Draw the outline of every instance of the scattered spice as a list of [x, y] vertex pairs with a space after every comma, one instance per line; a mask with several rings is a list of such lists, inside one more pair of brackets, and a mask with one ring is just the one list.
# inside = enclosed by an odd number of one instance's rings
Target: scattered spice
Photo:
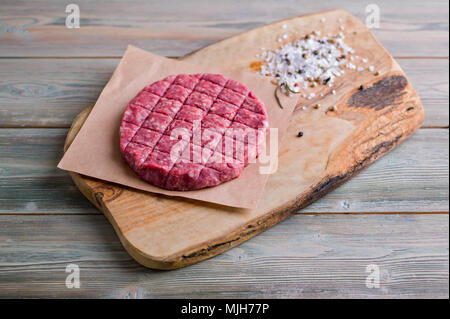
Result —
[[[368, 63], [368, 59], [363, 57], [359, 57], [351, 47], [345, 43], [344, 25], [340, 26], [341, 31], [336, 34], [329, 33], [325, 36], [322, 36], [320, 31], [314, 31], [305, 35], [301, 38], [288, 43], [280, 40], [289, 38], [290, 32], [286, 23], [281, 26], [282, 31], [278, 36], [278, 40], [283, 43], [280, 48], [272, 51], [261, 48], [262, 53], [255, 55], [262, 61], [250, 63], [251, 69], [265, 76], [273, 77], [272, 82], [276, 85], [275, 94], [278, 104], [283, 108], [279, 98], [279, 90], [287, 95], [300, 93], [300, 91], [304, 91], [308, 94], [302, 92], [302, 96], [310, 100], [314, 98], [316, 94], [309, 91], [320, 85], [326, 85], [333, 88], [335, 79], [345, 74], [344, 69], [362, 71], [366, 69], [372, 70], [374, 66], [366, 66], [362, 67], [361, 63]], [[336, 90], [332, 90], [332, 94], [336, 94]], [[324, 17], [321, 22], [327, 22]]]
[[364, 84], [363, 86], [362, 84], [358, 89], [359, 91], [363, 91], [365, 88]]
[[321, 84], [332, 85], [336, 77], [342, 76], [344, 67], [346, 66], [349, 55], [355, 51], [344, 42], [345, 37], [342, 31], [338, 34], [325, 37], [321, 37], [319, 32], [316, 31], [308, 34], [300, 39], [284, 44], [280, 49], [272, 51], [264, 51], [259, 55], [264, 62], [259, 73], [268, 76], [274, 74], [279, 85], [287, 84], [292, 89], [291, 91], [299, 92], [301, 88], [294, 85], [306, 82]]
[[336, 106], [332, 106], [328, 108], [328, 111], [332, 112], [337, 111], [337, 107]]
[[285, 89], [288, 94], [288, 95], [292, 93], [293, 94], [298, 94], [301, 92], [296, 92], [291, 89], [287, 83], [285, 83], [281, 85], [285, 88]]
[[381, 75], [380, 74], [378, 71], [373, 75], [377, 76]]
[[278, 85], [275, 89], [275, 93], [274, 94], [277, 102], [280, 107], [280, 108], [284, 109], [284, 107], [280, 101], [279, 97], [278, 96], [278, 91], [280, 87]]
[[319, 109], [320, 107], [319, 103], [318, 105], [317, 103], [316, 106], [315, 104], [313, 108], [315, 109]]
[[255, 61], [257, 62], [253, 62], [250, 64], [250, 68], [255, 71], [257, 72], [261, 71], [262, 63], [261, 61]]

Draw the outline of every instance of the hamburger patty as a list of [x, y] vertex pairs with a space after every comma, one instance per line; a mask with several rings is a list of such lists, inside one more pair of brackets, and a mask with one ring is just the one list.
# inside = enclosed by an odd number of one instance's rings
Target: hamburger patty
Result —
[[124, 158], [131, 168], [143, 179], [156, 186], [171, 190], [193, 190], [217, 185], [239, 176], [246, 165], [258, 156], [268, 125], [267, 115], [264, 104], [243, 84], [216, 74], [200, 74], [188, 75], [182, 74], [175, 76], [169, 76], [145, 87], [127, 106], [120, 127], [120, 147]]

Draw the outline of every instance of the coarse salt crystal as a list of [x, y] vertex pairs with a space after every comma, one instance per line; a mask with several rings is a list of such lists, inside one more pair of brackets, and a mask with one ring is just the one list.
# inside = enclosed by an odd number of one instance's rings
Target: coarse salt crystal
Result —
[[368, 70], [369, 68], [369, 71], [373, 72], [374, 70], [374, 66], [369, 66]]
[[283, 24], [282, 27], [284, 29], [288, 28], [287, 27], [287, 24]]
[[[350, 58], [349, 53], [354, 50], [346, 44], [343, 39], [336, 35], [332, 35], [328, 37], [321, 37], [319, 32], [313, 32], [302, 38], [282, 45], [279, 49], [272, 51], [264, 51], [261, 54], [265, 62], [261, 67], [260, 74], [267, 76], [273, 76], [276, 84], [298, 90], [302, 86], [306, 91], [311, 87], [315, 87], [319, 84], [327, 85], [332, 88], [334, 80], [344, 74], [343, 70], [344, 66], [356, 68], [353, 64], [346, 62]], [[307, 99], [307, 93], [302, 96]], [[277, 41], [282, 42], [281, 37]], [[284, 38], [289, 37], [285, 34]]]
[[322, 18], [321, 21], [323, 23], [327, 22], [326, 21], [326, 18]]

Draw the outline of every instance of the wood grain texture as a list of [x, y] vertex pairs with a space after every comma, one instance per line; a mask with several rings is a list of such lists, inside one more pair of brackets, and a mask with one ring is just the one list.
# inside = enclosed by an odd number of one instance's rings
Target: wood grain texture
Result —
[[[215, 297], [219, 298], [284, 297], [403, 297], [448, 298], [448, 217], [440, 215], [295, 216], [236, 248], [207, 261], [170, 273], [149, 270], [136, 264], [124, 250], [107, 221], [101, 216], [35, 216], [35, 214], [99, 214], [79, 192], [67, 176], [62, 180], [54, 165], [60, 156], [66, 130], [0, 130], [0, 212], [9, 215], [0, 217], [0, 297], [115, 297], [119, 298], [164, 297]], [[251, 28], [294, 15], [323, 9], [344, 8], [362, 18], [365, 4], [347, 0], [320, 2], [283, 0], [258, 2], [230, 1], [217, 4], [204, 0], [205, 10], [191, 10], [164, 0], [155, 7], [151, 1], [145, 1], [146, 7], [134, 10], [136, 1], [127, 1], [132, 14], [122, 15], [124, 4], [115, 2], [97, 9], [82, 1], [82, 27], [89, 23], [90, 29], [66, 31], [62, 27], [65, 18], [64, 3], [53, 1], [0, 1], [0, 56], [109, 55], [121, 56], [127, 44], [132, 43], [162, 55], [179, 56], [210, 43]], [[337, 211], [421, 212], [448, 211], [448, 130], [420, 130], [417, 134], [344, 185], [314, 204], [302, 210], [327, 213]], [[73, 116], [95, 100], [119, 59], [96, 59], [91, 62], [55, 59], [0, 59], [0, 126], [69, 126]], [[411, 1], [406, 5], [399, 1], [377, 1], [381, 6], [382, 28], [373, 32], [395, 56], [448, 56], [448, 1]], [[425, 126], [448, 126], [448, 60], [419, 59], [397, 60], [422, 99], [426, 111]], [[390, 282], [383, 291], [364, 288], [362, 281], [364, 262], [369, 261], [389, 265]], [[66, 290], [64, 268], [71, 261], [82, 266], [82, 290]], [[38, 142], [49, 135], [48, 142], [39, 147]], [[23, 148], [15, 146], [13, 141], [26, 142]], [[34, 216], [10, 215], [16, 213], [30, 213]], [[80, 62], [86, 76], [78, 72]], [[202, 2], [189, 0], [195, 5]]]
[[37, 127], [70, 127], [71, 120], [81, 111], [80, 105], [92, 105], [95, 101], [112, 74], [119, 60], [115, 59], [74, 59], [70, 60], [60, 59], [0, 59], [0, 127], [22, 127], [26, 126]]
[[[284, 23], [298, 36], [317, 30], [326, 33], [337, 29], [344, 24], [348, 36], [346, 41], [358, 52], [362, 52], [377, 68], [378, 76], [371, 72], [348, 72], [335, 83], [337, 94], [333, 95], [328, 87], [320, 88], [326, 95], [319, 101], [326, 109], [332, 105], [338, 105], [337, 110], [333, 112], [313, 110], [312, 105], [318, 102], [320, 91], [316, 91], [317, 98], [312, 100], [299, 99], [298, 109], [293, 113], [286, 137], [279, 151], [277, 172], [270, 177], [257, 209], [245, 210], [147, 193], [72, 173], [73, 180], [87, 198], [101, 210], [111, 223], [125, 248], [138, 262], [150, 268], [165, 269], [174, 269], [198, 262], [223, 252], [249, 239], [317, 200], [344, 183], [409, 137], [423, 122], [423, 108], [420, 100], [399, 66], [379, 44], [368, 29], [357, 19], [345, 11], [335, 10], [286, 20], [275, 24], [262, 27], [222, 41], [184, 57], [185, 61], [213, 67], [220, 66], [232, 69], [248, 69], [260, 47], [275, 48], [274, 38]], [[68, 135], [65, 148], [69, 146], [88, 115], [88, 111], [77, 117]], [[296, 137], [299, 126], [306, 134], [300, 139]], [[304, 110], [299, 106], [311, 104], [310, 109]], [[324, 16], [329, 22], [325, 25], [320, 21]], [[366, 87], [363, 91], [357, 88], [362, 84]]]
[[[91, 59], [0, 59], [0, 127], [70, 127], [74, 117], [86, 106], [94, 104], [99, 95], [118, 63], [120, 59]], [[449, 61], [442, 59], [431, 60], [417, 59], [398, 60], [398, 62], [421, 98], [425, 112], [425, 120], [422, 127], [448, 127], [449, 123], [448, 105], [449, 101]]]
[[[2, 240], [0, 246], [0, 297], [54, 297], [139, 298], [307, 298], [418, 298], [448, 298], [449, 285], [448, 232], [448, 215], [336, 215], [304, 216], [295, 216], [236, 248], [214, 258], [187, 268], [170, 272], [155, 271], [144, 268], [131, 259], [123, 249], [112, 229], [103, 216], [0, 216], [0, 236]], [[72, 262], [80, 266], [81, 289], [66, 289], [65, 284], [65, 267]], [[366, 268], [370, 263], [380, 266], [380, 289], [369, 289], [365, 287]]]
[[[447, 129], [421, 129], [407, 141], [375, 163], [362, 173], [322, 199], [300, 211], [310, 213], [331, 213], [335, 212], [350, 213], [383, 212], [448, 212], [448, 191], [449, 187], [448, 152], [449, 135]], [[0, 129], [0, 213], [7, 214], [101, 214], [98, 210], [82, 196], [66, 172], [57, 169], [56, 164], [62, 155], [62, 150], [67, 131], [66, 129]]]
[[398, 62], [413, 85], [417, 90], [423, 104], [424, 104], [425, 116], [423, 127], [449, 127], [449, 85], [448, 81], [449, 77], [449, 63], [448, 59], [437, 60], [419, 59], [407, 59], [405, 60], [399, 60]]
[[[121, 56], [129, 43], [161, 55], [170, 56], [181, 56], [222, 39], [262, 25], [295, 16], [331, 9], [345, 9], [364, 21], [366, 17], [366, 2], [356, 2], [351, 0], [311, 1], [290, 0], [286, 1], [262, 0], [257, 2], [237, 0], [223, 1], [194, 0], [188, 1], [132, 1], [122, 2], [77, 0], [81, 13], [81, 29], [66, 29], [65, 24], [66, 16], [65, 9], [66, 3], [56, 0], [14, 1], [2, 1], [0, 11], [0, 56], [14, 57], [21, 56]], [[435, 1], [424, 3], [418, 0], [410, 1], [406, 5], [401, 1], [379, 0], [375, 3], [380, 7], [380, 29], [374, 30], [376, 36], [393, 56], [448, 56], [448, 17], [449, 9], [447, 1]]]
[[61, 149], [68, 129], [0, 129], [0, 213], [24, 213], [28, 214], [39, 213], [86, 213], [97, 214], [98, 212], [82, 195], [74, 185], [67, 173], [56, 168], [57, 164], [63, 153]]

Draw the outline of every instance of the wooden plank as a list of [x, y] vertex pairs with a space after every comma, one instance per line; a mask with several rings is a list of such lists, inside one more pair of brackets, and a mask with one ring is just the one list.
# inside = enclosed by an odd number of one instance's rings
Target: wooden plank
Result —
[[17, 126], [29, 126], [68, 127], [78, 113], [86, 106], [93, 105], [118, 63], [119, 59], [34, 59], [30, 60], [16, 59], [0, 59], [0, 127]]
[[67, 129], [0, 129], [0, 212], [29, 213], [87, 213], [96, 214], [100, 213], [84, 197], [75, 186], [67, 173], [56, 168], [57, 164], [63, 153], [62, 149]]
[[[121, 246], [112, 229], [103, 216], [0, 216], [0, 236], [3, 240], [0, 246], [0, 297], [74, 297], [125, 298], [262, 298], [329, 298], [448, 298], [449, 285], [448, 232], [449, 215], [304, 215], [293, 217], [236, 248], [204, 262], [180, 270], [165, 272], [146, 269], [132, 260]], [[80, 267], [81, 288], [77, 289], [65, 288], [66, 266], [72, 262]], [[366, 268], [370, 263], [380, 267], [380, 288], [367, 289], [365, 282], [368, 275]]]
[[[118, 63], [119, 59], [0, 59], [0, 127], [69, 127], [75, 116], [84, 108], [95, 103], [96, 100]], [[449, 101], [449, 60], [409, 59], [398, 61], [421, 98], [425, 109], [425, 118], [424, 127], [448, 127], [449, 123], [448, 105]]]
[[418, 59], [401, 59], [397, 61], [405, 72], [409, 80], [418, 93], [424, 106], [425, 114], [425, 120], [422, 127], [449, 127], [449, 64], [448, 59], [442, 60]]
[[[29, 56], [121, 56], [129, 43], [162, 55], [171, 56], [181, 56], [222, 39], [265, 24], [295, 16], [338, 8], [347, 10], [362, 20], [366, 19], [366, 2], [357, 3], [351, 0], [318, 2], [314, 1], [282, 1], [262, 0], [257, 2], [236, 0], [216, 2], [206, 0], [176, 1], [134, 1], [120, 2], [80, 0], [76, 2], [81, 8], [81, 29], [66, 29], [65, 24], [66, 17], [65, 8], [66, 4], [56, 0], [22, 1], [2, 1], [0, 15], [0, 56], [6, 57]], [[375, 34], [382, 44], [395, 56], [448, 56], [448, 2], [443, 0], [430, 2], [409, 1], [407, 6], [401, 1], [380, 0], [376, 2], [380, 9], [380, 29], [375, 30]]]
[[[306, 208], [302, 212], [324, 213], [329, 212], [427, 212], [448, 211], [449, 182], [448, 159], [449, 134], [447, 129], [421, 129], [407, 141], [356, 177], [319, 201]], [[57, 163], [62, 155], [62, 150], [67, 130], [63, 129], [0, 129], [0, 213], [16, 214], [47, 213], [53, 214], [70, 213], [100, 214], [98, 210], [85, 199], [74, 185], [67, 173], [56, 168]]]

